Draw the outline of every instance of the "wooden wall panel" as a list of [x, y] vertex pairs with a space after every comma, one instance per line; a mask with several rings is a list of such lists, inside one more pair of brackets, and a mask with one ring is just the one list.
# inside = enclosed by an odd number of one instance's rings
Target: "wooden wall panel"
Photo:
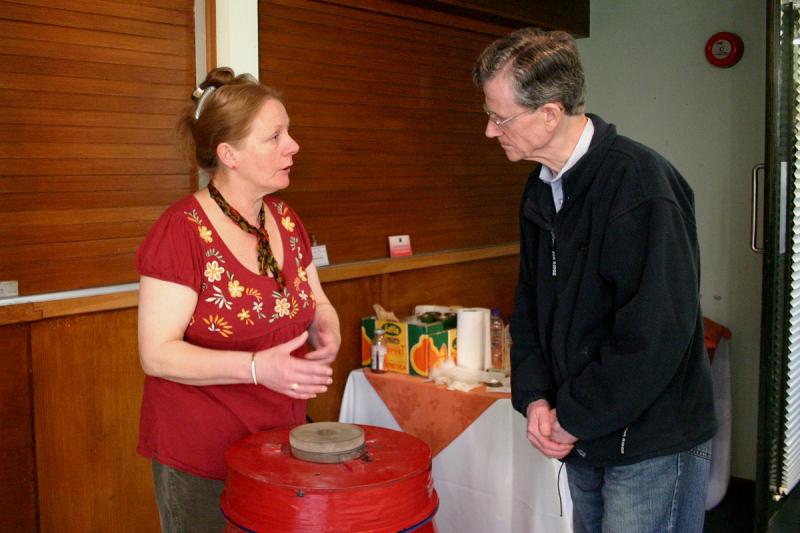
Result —
[[31, 346], [33, 363], [36, 445], [41, 531], [63, 533], [95, 531], [159, 531], [158, 517], [153, 494], [149, 462], [136, 454], [139, 412], [144, 377], [139, 365], [136, 336], [136, 309], [81, 315], [38, 322], [32, 325]]
[[399, 316], [412, 314], [414, 306], [421, 304], [456, 305], [467, 307], [499, 308], [506, 322], [513, 309], [513, 297], [517, 279], [518, 267], [518, 256], [509, 256], [484, 261], [442, 266], [418, 271], [409, 271], [393, 274], [388, 281], [388, 299]]
[[310, 0], [261, 0], [259, 4], [259, 40], [260, 80], [282, 90], [292, 123], [292, 132], [302, 148], [295, 158], [291, 187], [281, 193], [298, 212], [310, 232], [326, 245], [332, 263], [387, 257], [387, 235], [409, 234], [416, 253], [514, 242], [518, 237], [518, 200], [531, 164], [510, 164], [496, 142], [484, 138], [486, 117], [482, 110], [482, 94], [471, 83], [471, 68], [480, 51], [504, 29], [496, 25], [484, 30], [443, 25], [401, 14], [413, 8], [392, 2], [326, 2]]
[[380, 301], [381, 287], [381, 275], [324, 284], [324, 290], [336, 309], [340, 319], [342, 339], [341, 349], [334, 364], [334, 382], [325, 394], [309, 402], [308, 407], [308, 416], [314, 421], [338, 421], [339, 410], [346, 381], [350, 371], [360, 366], [360, 318], [372, 314], [371, 305]]
[[30, 371], [29, 324], [0, 327], [0, 424], [3, 428], [0, 440], [0, 531], [36, 531], [36, 496], [33, 421], [31, 416], [32, 396]]
[[[145, 232], [164, 208], [193, 189], [196, 181], [176, 151], [173, 130], [178, 111], [189, 101], [195, 78], [193, 0], [148, 1], [132, 0], [0, 0], [0, 99], [5, 103], [0, 109], [0, 235], [19, 235], [0, 241], [0, 280], [17, 280], [22, 295], [136, 281], [133, 254]], [[103, 223], [91, 224], [101, 214]]]
[[589, 0], [552, 0], [545, 2], [534, 2], [522, 0], [394, 0], [402, 3], [417, 6], [421, 6], [446, 13], [492, 21], [498, 24], [517, 26], [536, 26], [549, 29], [562, 29], [581, 36], [589, 36]]

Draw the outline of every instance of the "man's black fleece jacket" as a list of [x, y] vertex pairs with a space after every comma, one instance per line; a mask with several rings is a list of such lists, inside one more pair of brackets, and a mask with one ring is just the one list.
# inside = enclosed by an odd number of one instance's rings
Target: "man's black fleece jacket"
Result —
[[564, 203], [556, 214], [550, 186], [538, 178], [540, 166], [530, 174], [521, 202], [520, 270], [511, 325], [512, 347], [512, 402], [523, 415], [532, 401], [545, 397], [555, 409], [561, 426], [579, 439], [566, 461], [601, 466], [624, 464], [687, 450], [712, 437], [716, 430], [709, 362], [704, 345], [703, 322], [699, 302], [699, 255], [692, 192], [685, 180], [663, 157], [648, 148], [616, 133], [616, 128], [594, 115], [588, 115], [596, 128], [588, 152], [563, 177]]

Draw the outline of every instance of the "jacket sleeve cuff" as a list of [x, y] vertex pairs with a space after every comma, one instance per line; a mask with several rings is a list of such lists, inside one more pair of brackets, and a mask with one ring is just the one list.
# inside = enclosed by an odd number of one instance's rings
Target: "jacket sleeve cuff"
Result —
[[512, 402], [517, 410], [524, 416], [527, 417], [527, 411], [530, 404], [538, 400], [543, 399], [547, 400], [552, 406], [552, 401], [544, 394], [539, 393], [535, 393], [519, 401], [514, 401], [512, 397]]

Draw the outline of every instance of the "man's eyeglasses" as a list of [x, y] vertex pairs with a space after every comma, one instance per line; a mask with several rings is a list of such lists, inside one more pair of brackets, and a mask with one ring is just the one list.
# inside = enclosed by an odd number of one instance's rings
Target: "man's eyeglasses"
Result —
[[524, 114], [534, 110], [527, 109], [517, 114], [507, 118], [502, 119], [497, 117], [494, 113], [484, 108], [484, 112], [485, 112], [489, 120], [494, 124], [501, 130], [505, 130], [505, 126], [515, 119]]

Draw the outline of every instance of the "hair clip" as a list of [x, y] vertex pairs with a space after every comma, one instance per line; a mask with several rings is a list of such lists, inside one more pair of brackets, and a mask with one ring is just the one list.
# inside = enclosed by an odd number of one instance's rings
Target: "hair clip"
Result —
[[195, 120], [199, 119], [203, 106], [208, 98], [218, 87], [213, 86], [209, 86], [204, 89], [198, 87], [193, 93], [193, 97], [199, 97], [196, 107], [194, 115]]

